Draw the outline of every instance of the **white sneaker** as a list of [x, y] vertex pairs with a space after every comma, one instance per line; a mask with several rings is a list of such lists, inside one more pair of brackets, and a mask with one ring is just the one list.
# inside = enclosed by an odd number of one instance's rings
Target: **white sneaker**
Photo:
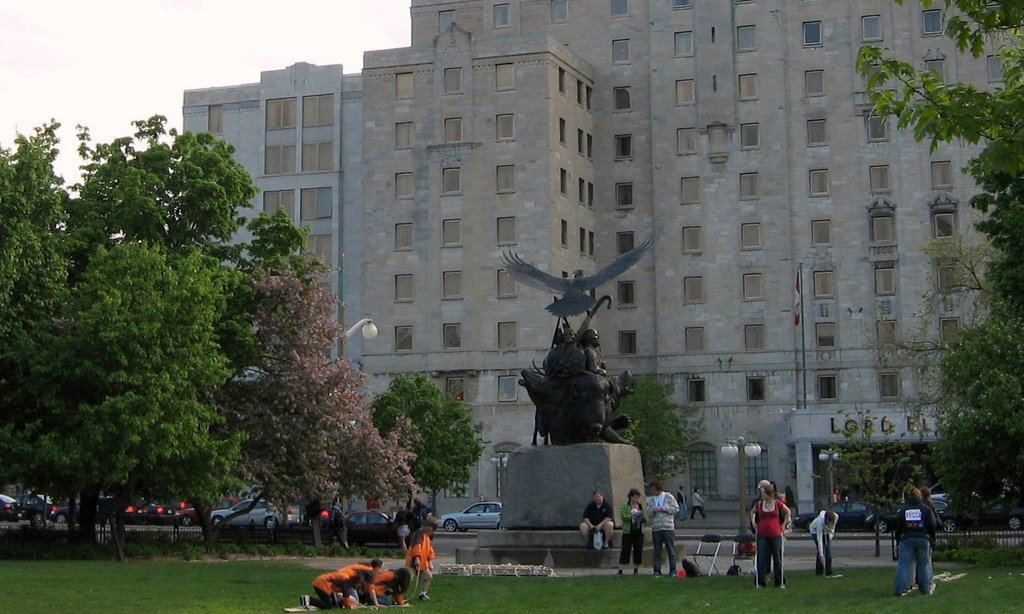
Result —
[[301, 595], [300, 598], [300, 606], [308, 609], [310, 606], [310, 601], [311, 599], [309, 595]]

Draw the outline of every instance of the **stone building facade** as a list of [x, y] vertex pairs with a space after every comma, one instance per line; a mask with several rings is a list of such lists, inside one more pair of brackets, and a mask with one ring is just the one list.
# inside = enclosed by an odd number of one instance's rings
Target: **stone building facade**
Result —
[[[426, 372], [447, 392], [465, 399], [488, 446], [467, 489], [469, 500], [500, 498], [504, 456], [532, 439], [533, 407], [517, 382], [519, 370], [543, 359], [555, 324], [543, 309], [552, 296], [509, 282], [498, 259], [508, 249], [552, 274], [596, 270], [648, 236], [656, 243], [638, 265], [597, 293], [612, 295], [612, 306], [595, 317], [610, 372], [651, 373], [674, 384], [676, 401], [698, 407], [706, 429], [679, 484], [699, 486], [707, 496], [735, 499], [739, 491], [737, 461], [723, 456], [720, 445], [739, 436], [761, 442], [763, 453], [746, 461], [746, 491], [764, 476], [793, 489], [801, 506], [820, 505], [829, 489], [823, 451], [841, 443], [846, 422], [872, 420], [879, 433], [928, 446], [935, 425], [919, 405], [921, 378], [886, 346], [899, 335], [952, 335], [965, 315], [958, 300], [932, 301], [944, 274], [923, 250], [932, 240], [969, 236], [973, 220], [966, 203], [977, 189], [961, 170], [975, 149], [957, 143], [930, 148], [870, 111], [854, 61], [862, 44], [881, 44], [954, 80], [992, 88], [1000, 76], [992, 61], [964, 58], [942, 34], [942, 12], [915, 2], [770, 0], [699, 2], [684, 0], [412, 0], [410, 47], [366, 52], [361, 75], [345, 75], [341, 66], [298, 65], [262, 73], [260, 83], [185, 92], [186, 130], [220, 129], [263, 191], [253, 211], [275, 206], [292, 191], [294, 219], [322, 238], [310, 247], [342, 271], [337, 280], [351, 321], [371, 313], [382, 334], [371, 342], [354, 341], [348, 351], [380, 389], [397, 373]], [[291, 125], [279, 119], [293, 105]]]

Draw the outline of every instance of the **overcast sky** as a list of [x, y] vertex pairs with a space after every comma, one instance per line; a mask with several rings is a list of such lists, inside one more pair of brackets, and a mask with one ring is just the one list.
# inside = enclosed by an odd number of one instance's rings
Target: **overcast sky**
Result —
[[363, 51], [408, 46], [410, 37], [409, 0], [1, 0], [0, 5], [0, 146], [11, 150], [16, 133], [31, 134], [34, 128], [54, 119], [61, 123], [61, 156], [56, 169], [69, 183], [78, 179], [75, 124], [89, 126], [94, 142], [104, 142], [133, 133], [132, 121], [165, 114], [171, 126], [181, 129], [183, 91], [189, 89], [259, 82], [260, 71], [283, 68], [300, 61], [320, 65], [343, 64], [345, 73], [360, 72]]

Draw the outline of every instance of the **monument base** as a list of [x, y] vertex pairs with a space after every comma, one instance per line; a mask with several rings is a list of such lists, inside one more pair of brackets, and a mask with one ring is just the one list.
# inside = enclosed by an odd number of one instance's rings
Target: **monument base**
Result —
[[[578, 531], [497, 530], [499, 531], [480, 531], [477, 548], [458, 548], [456, 552], [456, 562], [462, 564], [497, 564], [544, 565], [556, 570], [568, 568], [617, 568], [621, 547], [621, 532], [617, 530], [613, 538], [612, 546], [603, 550], [587, 549], [584, 539]], [[650, 530], [645, 530], [642, 568], [650, 569], [654, 560]], [[663, 554], [663, 566], [667, 571], [667, 557]], [[624, 569], [632, 569], [631, 561]]]

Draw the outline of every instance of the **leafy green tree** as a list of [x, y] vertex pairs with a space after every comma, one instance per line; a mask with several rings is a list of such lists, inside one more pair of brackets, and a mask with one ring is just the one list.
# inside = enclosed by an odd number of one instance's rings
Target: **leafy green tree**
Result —
[[673, 387], [671, 383], [660, 384], [655, 376], [648, 375], [634, 384], [632, 394], [623, 398], [620, 408], [621, 413], [630, 416], [633, 424], [623, 433], [624, 437], [633, 443], [640, 452], [645, 479], [667, 479], [687, 469], [688, 447], [700, 437], [704, 427], [694, 408], [678, 406], [672, 402]]
[[458, 493], [470, 479], [470, 467], [478, 461], [483, 450], [478, 431], [473, 425], [470, 413], [462, 402], [456, 399], [443, 397], [440, 390], [421, 372], [410, 377], [399, 374], [392, 380], [389, 389], [372, 400], [373, 422], [382, 433], [389, 434], [406, 419], [410, 424], [409, 446], [416, 456], [411, 468], [412, 475], [419, 486], [432, 494], [435, 499], [438, 492], [447, 488]]

